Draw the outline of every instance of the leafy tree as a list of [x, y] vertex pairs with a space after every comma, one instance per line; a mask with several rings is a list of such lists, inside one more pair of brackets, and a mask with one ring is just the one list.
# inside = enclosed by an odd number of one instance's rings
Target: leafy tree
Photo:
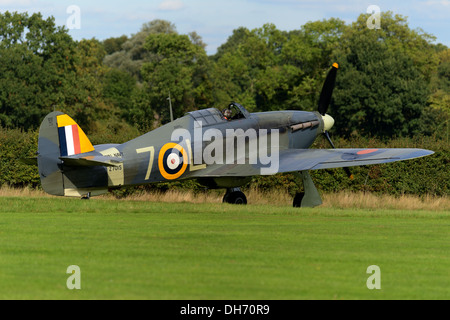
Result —
[[95, 40], [85, 40], [78, 42], [73, 41], [65, 27], [56, 27], [53, 18], [43, 19], [41, 14], [37, 13], [30, 16], [26, 13], [6, 13], [0, 15], [0, 125], [4, 127], [15, 127], [27, 130], [38, 128], [44, 116], [55, 109], [69, 113], [88, 131], [93, 128], [94, 120], [107, 117], [108, 108], [101, 99], [101, 79], [105, 70], [102, 63], [105, 53], [100, 43]]
[[105, 75], [103, 79], [103, 94], [104, 98], [109, 101], [116, 106], [121, 110], [126, 113], [130, 105], [130, 101], [132, 93], [136, 86], [136, 79], [130, 74], [126, 72], [122, 71], [118, 69], [110, 69]]
[[283, 100], [278, 95], [283, 95], [287, 88], [286, 70], [280, 64], [281, 51], [286, 39], [286, 33], [279, 30], [272, 24], [267, 24], [262, 27], [251, 31], [245, 28], [240, 28], [234, 31], [233, 35], [229, 38], [227, 43], [220, 47], [213, 61], [215, 61], [214, 72], [215, 76], [214, 83], [216, 101], [223, 105], [233, 100], [243, 103], [250, 111], [278, 109], [280, 107], [273, 104], [275, 100]]
[[37, 13], [30, 16], [26, 13], [14, 13], [6, 12], [0, 16], [0, 125], [6, 127], [15, 127], [27, 129], [34, 129], [38, 127], [44, 115], [55, 107], [66, 105], [66, 95], [64, 88], [68, 87], [66, 75], [70, 73], [75, 73], [75, 60], [76, 44], [71, 38], [64, 27], [55, 27], [54, 18], [43, 19], [41, 14]]
[[147, 91], [150, 99], [152, 108], [166, 121], [170, 120], [169, 113], [169, 104], [167, 100], [170, 94], [172, 98], [172, 104], [174, 111], [176, 117], [183, 115], [185, 111], [208, 107], [210, 100], [205, 92], [205, 88], [208, 77], [207, 70], [204, 66], [208, 61], [204, 46], [198, 43], [198, 37], [195, 44], [188, 35], [180, 35], [173, 33], [160, 33], [156, 34], [150, 34], [147, 38], [144, 48], [152, 55], [152, 60], [144, 64], [141, 72], [145, 82], [144, 87]]
[[262, 111], [286, 109], [315, 110], [320, 90], [330, 65], [332, 51], [337, 45], [339, 38], [346, 27], [344, 22], [338, 19], [330, 19], [307, 24], [299, 30], [288, 32], [278, 30], [274, 24], [267, 24], [251, 31], [242, 27], [235, 30], [227, 42], [219, 48], [217, 54], [211, 59], [215, 62], [214, 83], [216, 94], [216, 101], [238, 100], [252, 111]]
[[432, 94], [430, 97], [430, 103], [432, 108], [440, 110], [444, 112], [447, 116], [450, 116], [450, 49], [446, 48], [442, 48], [436, 52], [439, 63], [436, 71], [433, 75], [431, 81]]
[[431, 78], [431, 94], [428, 101], [429, 105], [428, 112], [432, 115], [434, 115], [434, 123], [429, 124], [428, 128], [429, 134], [436, 134], [441, 137], [445, 137], [448, 144], [449, 139], [450, 127], [450, 49], [439, 44], [436, 48], [437, 52], [436, 53], [439, 63], [436, 71]]
[[106, 56], [104, 61], [107, 66], [118, 69], [122, 71], [128, 72], [135, 77], [137, 81], [142, 82], [141, 68], [145, 62], [153, 61], [154, 57], [144, 46], [146, 39], [149, 35], [162, 33], [167, 34], [176, 34], [176, 29], [174, 24], [164, 20], [154, 20], [143, 25], [140, 31], [131, 37], [121, 45], [121, 50]]
[[232, 31], [234, 32], [232, 34], [228, 39], [227, 42], [223, 44], [217, 49], [217, 53], [213, 56], [211, 58], [216, 61], [224, 55], [225, 53], [233, 51], [241, 45], [244, 44], [249, 37], [250, 36], [250, 32], [247, 28], [243, 27], [240, 27]]
[[73, 116], [84, 130], [88, 132], [96, 130], [96, 121], [103, 121], [108, 119], [116, 113], [113, 106], [107, 106], [103, 100], [103, 92], [102, 82], [107, 69], [103, 64], [103, 60], [105, 56], [105, 52], [103, 47], [99, 41], [94, 39], [90, 40], [83, 40], [77, 43], [74, 58], [74, 66], [75, 72], [66, 75], [66, 86], [64, 87], [66, 98], [66, 105], [61, 110]]
[[129, 38], [125, 35], [120, 36], [122, 37], [115, 37], [109, 38], [103, 41], [103, 45], [107, 55], [110, 55], [116, 52], [118, 52], [122, 50], [122, 46], [128, 39]]
[[[427, 84], [427, 70], [411, 56], [419, 50], [425, 48], [426, 37], [422, 38], [416, 33], [411, 31], [400, 16], [392, 17], [391, 13], [383, 13], [382, 18], [382, 29], [378, 30], [367, 28], [366, 23], [369, 15], [361, 15], [351, 28], [347, 29], [342, 36], [340, 46], [336, 53], [336, 58], [341, 67], [334, 96], [334, 101], [329, 112], [337, 120], [335, 128], [339, 134], [349, 135], [355, 132], [360, 134], [384, 137], [401, 136], [410, 136], [422, 131], [422, 122], [429, 92]], [[410, 47], [412, 43], [419, 43], [420, 47]]]
[[[121, 45], [121, 50], [105, 57], [105, 64], [116, 71], [107, 74], [105, 88], [105, 97], [115, 104], [120, 106], [124, 117], [130, 124], [136, 124], [144, 130], [155, 127], [155, 123], [170, 121], [168, 96], [170, 92], [172, 99], [172, 103], [176, 117], [183, 115], [185, 111], [209, 107], [212, 100], [211, 89], [208, 83], [209, 73], [209, 62], [205, 50], [206, 46], [197, 32], [192, 32], [188, 35], [179, 35], [172, 23], [162, 20], [154, 20], [143, 25], [140, 31]], [[137, 83], [133, 86], [128, 75], [132, 75]]]
[[317, 110], [317, 105], [320, 93], [327, 73], [331, 65], [335, 62], [332, 58], [334, 52], [338, 46], [341, 38], [345, 30], [349, 28], [342, 19], [331, 18], [323, 21], [308, 22], [299, 29], [289, 32], [289, 40], [283, 48], [283, 63], [295, 66], [299, 71], [295, 79], [293, 79], [292, 87], [289, 91], [288, 99], [286, 103], [293, 109], [311, 110]]

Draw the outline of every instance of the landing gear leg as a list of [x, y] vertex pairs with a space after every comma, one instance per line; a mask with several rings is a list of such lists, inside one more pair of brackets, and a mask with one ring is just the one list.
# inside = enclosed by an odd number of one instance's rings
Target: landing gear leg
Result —
[[315, 207], [321, 205], [322, 201], [319, 193], [314, 184], [308, 171], [303, 171], [298, 173], [298, 176], [302, 179], [304, 190], [304, 192], [296, 194], [294, 198], [293, 205], [295, 207]]
[[246, 205], [247, 203], [247, 199], [245, 195], [241, 190], [240, 188], [229, 188], [223, 199], [223, 203]]

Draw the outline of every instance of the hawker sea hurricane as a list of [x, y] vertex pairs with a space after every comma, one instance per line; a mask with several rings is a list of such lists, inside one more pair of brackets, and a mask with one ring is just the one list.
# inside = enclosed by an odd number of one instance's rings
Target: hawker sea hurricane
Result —
[[[110, 189], [129, 186], [188, 179], [196, 179], [202, 184], [210, 188], [222, 188], [227, 190], [223, 202], [246, 205], [247, 199], [239, 188], [248, 183], [253, 176], [290, 172], [298, 173], [303, 183], [304, 192], [297, 194], [294, 199], [294, 207], [313, 207], [323, 203], [309, 173], [311, 170], [357, 166], [379, 164], [416, 158], [431, 155], [432, 151], [417, 149], [335, 149], [328, 132], [334, 125], [334, 119], [326, 114], [334, 87], [338, 66], [334, 64], [327, 77], [320, 98], [317, 112], [285, 111], [250, 113], [238, 103], [232, 103], [222, 111], [214, 108], [189, 112], [185, 116], [123, 144], [109, 144], [93, 146], [83, 131], [70, 116], [60, 112], [51, 113], [43, 120], [39, 134], [37, 161], [42, 187], [47, 193], [58, 196], [66, 196], [87, 198], [105, 193]], [[324, 134], [333, 149], [309, 149], [317, 136]]]

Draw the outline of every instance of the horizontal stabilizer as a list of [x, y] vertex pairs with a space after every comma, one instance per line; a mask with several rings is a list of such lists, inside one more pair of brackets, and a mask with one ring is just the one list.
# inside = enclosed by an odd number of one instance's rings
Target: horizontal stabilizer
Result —
[[63, 160], [65, 165], [70, 166], [101, 166], [114, 167], [119, 166], [123, 162], [122, 158], [111, 157], [107, 156], [85, 156], [81, 157], [77, 156], [73, 157], [60, 157], [61, 160]]

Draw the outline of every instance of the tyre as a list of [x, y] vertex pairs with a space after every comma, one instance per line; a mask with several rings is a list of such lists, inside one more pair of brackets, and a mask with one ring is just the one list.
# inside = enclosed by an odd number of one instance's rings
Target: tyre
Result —
[[247, 203], [247, 199], [244, 193], [240, 191], [233, 191], [235, 192], [228, 193], [224, 196], [223, 201], [225, 203], [242, 205], [246, 205]]

